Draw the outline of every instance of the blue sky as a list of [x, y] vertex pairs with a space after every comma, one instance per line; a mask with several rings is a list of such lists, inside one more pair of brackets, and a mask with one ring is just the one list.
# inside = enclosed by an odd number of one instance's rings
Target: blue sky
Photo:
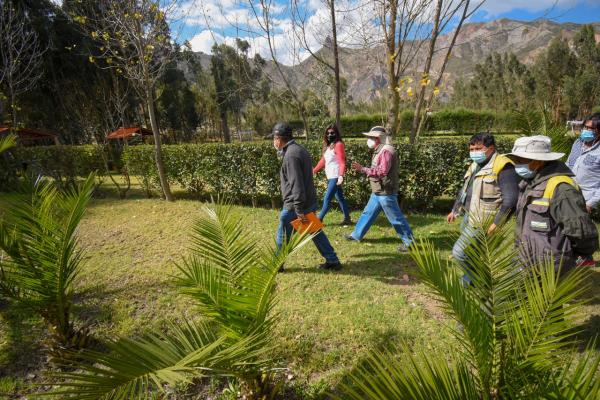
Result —
[[[250, 1], [257, 5], [256, 0], [179, 0], [181, 12], [180, 21], [174, 28], [178, 42], [189, 41], [194, 50], [209, 53], [213, 43], [233, 43], [236, 36], [248, 40], [252, 47], [252, 51], [270, 59], [267, 41], [256, 33], [261, 31], [252, 10], [248, 5]], [[476, 14], [471, 18], [471, 22], [481, 22], [504, 18], [529, 21], [541, 18], [545, 18], [560, 22], [574, 22], [579, 23], [600, 22], [600, 0], [487, 0]], [[309, 56], [306, 49], [302, 49], [293, 33], [290, 17], [289, 0], [272, 0], [276, 28], [274, 39], [277, 58], [287, 64], [294, 64]], [[370, 18], [374, 13], [372, 0], [335, 0], [339, 8], [354, 9], [357, 3], [364, 8], [359, 12], [339, 12], [338, 22], [341, 26], [339, 36], [344, 46], [358, 46], [362, 40], [366, 41], [367, 33], [356, 36], [357, 26], [367, 26], [366, 31], [374, 38], [377, 34]], [[321, 31], [327, 26], [328, 12], [323, 0], [297, 0], [311, 27], [308, 36], [307, 45], [314, 50], [320, 48], [328, 32]]]
[[[178, 42], [189, 41], [194, 50], [209, 53], [214, 42], [232, 44], [236, 36], [250, 41], [252, 52], [259, 53], [266, 58], [270, 58], [268, 42], [257, 33], [261, 31], [249, 3], [258, 4], [257, 0], [178, 0], [181, 13], [178, 24], [174, 28]], [[487, 0], [472, 18], [470, 22], [483, 22], [503, 18], [507, 18], [528, 21], [544, 18], [560, 22], [572, 22], [579, 23], [600, 22], [600, 0]], [[372, 17], [375, 13], [373, 9], [375, 2], [371, 0], [336, 0], [336, 7], [341, 8], [338, 14], [339, 37], [343, 47], [360, 46], [361, 41], [376, 40], [378, 33]], [[275, 26], [274, 44], [277, 58], [287, 64], [294, 64], [308, 57], [308, 52], [298, 45], [298, 39], [292, 32], [292, 25], [290, 17], [289, 0], [272, 0]], [[324, 39], [328, 34], [327, 25], [329, 14], [323, 0], [297, 0], [308, 22], [307, 46], [314, 50], [320, 48]]]

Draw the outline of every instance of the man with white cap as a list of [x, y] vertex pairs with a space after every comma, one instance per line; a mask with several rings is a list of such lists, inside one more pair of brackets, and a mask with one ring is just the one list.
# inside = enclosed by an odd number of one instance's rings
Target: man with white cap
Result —
[[523, 179], [519, 186], [520, 192], [517, 208], [517, 244], [522, 262], [526, 267], [549, 257], [554, 261], [555, 268], [565, 272], [576, 265], [577, 257], [589, 257], [599, 248], [598, 231], [587, 210], [584, 198], [573, 178], [574, 174], [560, 159], [564, 154], [551, 151], [551, 140], [546, 136], [523, 137], [516, 140], [512, 152], [507, 155], [515, 161], [515, 170]]
[[402, 240], [402, 244], [397, 248], [401, 252], [406, 252], [412, 241], [413, 235], [408, 222], [400, 209], [397, 198], [399, 181], [398, 176], [398, 159], [395, 148], [389, 144], [389, 139], [384, 128], [380, 126], [376, 126], [363, 135], [367, 136], [367, 146], [374, 150], [370, 169], [355, 162], [351, 163], [353, 169], [366, 175], [369, 180], [372, 192], [371, 196], [363, 212], [356, 223], [354, 231], [350, 235], [346, 235], [346, 240], [360, 241], [366, 234], [382, 210]]

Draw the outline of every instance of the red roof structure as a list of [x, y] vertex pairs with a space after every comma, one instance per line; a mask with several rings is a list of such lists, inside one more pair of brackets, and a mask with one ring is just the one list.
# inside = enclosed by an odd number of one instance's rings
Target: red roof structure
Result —
[[122, 127], [113, 132], [112, 132], [107, 135], [107, 139], [112, 140], [129, 138], [130, 137], [138, 135], [145, 136], [149, 136], [153, 134], [151, 130], [141, 127], [134, 127], [124, 128]]
[[[30, 145], [36, 142], [43, 141], [50, 143], [58, 144], [58, 135], [48, 132], [36, 129], [28, 128], [18, 128], [15, 133], [18, 137], [19, 141], [25, 145]], [[9, 133], [10, 129], [8, 126], [0, 126], [0, 135]]]

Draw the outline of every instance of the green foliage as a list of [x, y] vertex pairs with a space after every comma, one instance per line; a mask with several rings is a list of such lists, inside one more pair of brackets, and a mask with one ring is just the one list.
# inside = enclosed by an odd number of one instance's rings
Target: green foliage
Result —
[[122, 339], [109, 345], [110, 354], [86, 351], [81, 354], [82, 362], [76, 371], [55, 374], [63, 380], [56, 394], [76, 399], [111, 399], [152, 398], [156, 391], [164, 391], [166, 385], [174, 385], [209, 375], [236, 376], [241, 382], [246, 399], [261, 399], [275, 389], [266, 380], [276, 364], [273, 356], [274, 328], [279, 316], [273, 313], [275, 302], [275, 277], [288, 255], [305, 244], [309, 239], [297, 235], [278, 252], [273, 246], [259, 246], [257, 238], [249, 234], [250, 230], [242, 229], [243, 223], [225, 205], [213, 209], [205, 208], [205, 214], [193, 227], [191, 254], [178, 265], [181, 274], [177, 281], [182, 293], [189, 296], [203, 316], [210, 320], [210, 325], [187, 321], [171, 327], [168, 333], [147, 335], [140, 340]]
[[[221, 144], [164, 146], [163, 156], [169, 180], [178, 184], [189, 193], [207, 195], [212, 194], [237, 199], [241, 202], [254, 203], [280, 197], [279, 172], [280, 161], [270, 143], [260, 143], [227, 145]], [[428, 206], [433, 198], [444, 194], [455, 195], [468, 162], [468, 140], [446, 139], [442, 141], [427, 140], [417, 147], [402, 143], [396, 145], [400, 161], [400, 195], [417, 206]], [[158, 188], [158, 182], [153, 161], [154, 154], [151, 146], [131, 146], [123, 153], [124, 160], [131, 174], [140, 176], [147, 189]], [[363, 206], [370, 195], [370, 188], [364, 176], [348, 169], [345, 184], [345, 196], [349, 203], [355, 206]], [[348, 166], [353, 160], [366, 166], [370, 164], [371, 152], [362, 141], [346, 143], [346, 155]], [[320, 157], [323, 143], [316, 141], [301, 144], [308, 148], [315, 165]], [[315, 183], [319, 192], [326, 190], [326, 180], [322, 173], [315, 176]], [[512, 146], [512, 141], [499, 140], [498, 147], [500, 151], [508, 151]]]
[[51, 183], [40, 180], [26, 183], [21, 194], [7, 207], [0, 223], [0, 249], [4, 255], [0, 260], [0, 294], [22, 304], [36, 312], [45, 320], [54, 340], [62, 348], [79, 347], [85, 343], [85, 334], [76, 330], [71, 320], [71, 311], [74, 288], [73, 283], [79, 271], [82, 255], [79, 249], [75, 232], [85, 210], [93, 189], [95, 176], [90, 175], [82, 185], [76, 188], [60, 191]]
[[92, 173], [101, 175], [106, 171], [102, 155], [103, 148], [101, 146], [87, 145], [82, 146], [48, 146], [18, 147], [13, 150], [14, 157], [34, 176], [40, 175], [51, 177], [61, 184], [73, 184], [77, 177], [87, 176]]
[[1, 154], [15, 146], [16, 146], [16, 137], [13, 135], [10, 135], [0, 138], [0, 154]]
[[600, 391], [598, 366], [600, 358], [583, 357], [578, 363], [564, 361], [572, 358], [577, 351], [574, 341], [576, 333], [568, 320], [578, 312], [582, 303], [581, 296], [589, 287], [590, 272], [584, 269], [576, 269], [566, 274], [556, 272], [552, 261], [548, 260], [531, 269], [521, 270], [515, 268], [516, 254], [510, 232], [514, 228], [508, 224], [503, 225], [491, 235], [485, 234], [490, 222], [484, 222], [466, 250], [471, 285], [465, 285], [462, 271], [446, 261], [428, 240], [419, 240], [411, 250], [411, 256], [418, 266], [421, 279], [441, 303], [444, 311], [462, 327], [454, 331], [459, 350], [456, 355], [412, 354], [408, 347], [403, 349], [404, 357], [399, 360], [395, 350], [374, 353], [341, 384], [343, 399], [511, 399], [556, 398], [587, 399], [598, 398]]

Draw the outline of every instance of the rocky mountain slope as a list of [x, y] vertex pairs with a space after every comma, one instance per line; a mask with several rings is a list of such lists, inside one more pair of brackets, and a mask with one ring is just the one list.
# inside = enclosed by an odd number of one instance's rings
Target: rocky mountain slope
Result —
[[[582, 25], [571, 23], [558, 23], [546, 20], [527, 22], [503, 19], [490, 22], [466, 24], [459, 35], [445, 74], [442, 86], [445, 92], [451, 92], [453, 84], [458, 77], [467, 78], [473, 74], [475, 65], [481, 62], [492, 52], [513, 52], [522, 63], [531, 64], [535, 59], [550, 43], [558, 34], [570, 40], [580, 29]], [[340, 67], [342, 76], [347, 80], [347, 95], [355, 101], [371, 101], [384, 94], [387, 83], [385, 68], [385, 50], [381, 48], [369, 49], [340, 49]], [[322, 68], [314, 58], [308, 58], [298, 65], [287, 69], [294, 83], [299, 87], [311, 87], [318, 90], [324, 86], [316, 77], [323, 76]], [[416, 57], [407, 74], [417, 75], [425, 56], [424, 52]], [[434, 59], [432, 75], [440, 68], [444, 52], [440, 51]], [[451, 35], [446, 35], [440, 39], [440, 47], [449, 42]], [[600, 41], [600, 22], [594, 24], [598, 41]], [[202, 53], [201, 58], [206, 63], [208, 57]], [[279, 80], [277, 74], [272, 71], [275, 81]]]

